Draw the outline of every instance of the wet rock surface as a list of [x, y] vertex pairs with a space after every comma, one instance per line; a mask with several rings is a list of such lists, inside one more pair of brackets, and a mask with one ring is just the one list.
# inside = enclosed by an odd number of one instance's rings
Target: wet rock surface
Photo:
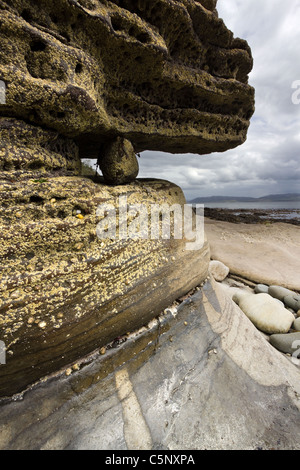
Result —
[[210, 280], [197, 292], [141, 330], [131, 333], [126, 341], [102, 354], [97, 353], [58, 375], [38, 385], [13, 401], [0, 403], [1, 430], [0, 449], [61, 449], [140, 450], [202, 450], [206, 449], [219, 450], [299, 449], [300, 405], [299, 370], [270, 345], [235, 304]]

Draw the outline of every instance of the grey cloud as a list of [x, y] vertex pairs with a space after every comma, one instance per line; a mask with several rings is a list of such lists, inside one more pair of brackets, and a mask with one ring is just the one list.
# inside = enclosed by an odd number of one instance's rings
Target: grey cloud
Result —
[[219, 15], [236, 36], [248, 40], [254, 57], [254, 68], [250, 75], [250, 82], [256, 90], [256, 110], [251, 122], [247, 140], [244, 145], [221, 154], [213, 154], [205, 156], [189, 155], [170, 155], [159, 152], [143, 152], [140, 161], [140, 177], [156, 177], [170, 180], [182, 187], [188, 198], [221, 194], [231, 194], [255, 196], [261, 196], [268, 193], [291, 192], [300, 192], [299, 182], [300, 172], [300, 105], [292, 104], [292, 83], [300, 78], [299, 44], [300, 40], [300, 0], [285, 2], [281, 0], [219, 0], [218, 5]]

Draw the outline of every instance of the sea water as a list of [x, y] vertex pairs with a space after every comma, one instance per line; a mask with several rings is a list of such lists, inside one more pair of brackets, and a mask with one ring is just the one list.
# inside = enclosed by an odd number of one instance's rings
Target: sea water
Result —
[[[272, 218], [288, 218], [286, 219], [295, 218], [300, 218], [300, 201], [276, 201], [244, 202], [229, 202], [214, 202], [212, 203], [208, 202], [204, 204], [204, 207], [211, 208], [221, 208], [233, 210], [237, 209], [237, 215], [239, 209], [248, 210], [250, 212], [254, 209], [264, 211], [277, 211], [272, 213]], [[270, 217], [269, 213], [267, 217]]]

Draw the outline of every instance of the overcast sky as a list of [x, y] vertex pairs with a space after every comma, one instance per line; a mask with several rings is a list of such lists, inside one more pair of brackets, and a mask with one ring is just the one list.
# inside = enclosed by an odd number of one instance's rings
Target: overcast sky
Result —
[[[268, 194], [300, 192], [300, 104], [292, 104], [292, 94], [300, 100], [300, 0], [218, 0], [219, 15], [236, 36], [247, 40], [252, 50], [254, 65], [249, 82], [256, 89], [256, 111], [251, 120], [247, 141], [241, 146], [223, 153], [214, 153], [206, 156], [192, 155], [173, 155], [157, 152], [143, 152], [139, 160], [140, 168], [139, 177], [153, 177], [166, 179], [181, 186], [188, 200], [200, 196], [223, 195], [234, 195], [258, 197]], [[299, 94], [291, 85], [299, 80]]]

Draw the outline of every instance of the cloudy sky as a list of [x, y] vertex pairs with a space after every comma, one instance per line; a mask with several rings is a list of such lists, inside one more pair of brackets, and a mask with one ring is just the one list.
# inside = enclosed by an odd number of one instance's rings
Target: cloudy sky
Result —
[[[234, 195], [258, 197], [268, 194], [300, 192], [300, 104], [293, 104], [292, 95], [300, 101], [300, 0], [218, 0], [218, 9], [219, 15], [236, 36], [247, 40], [252, 50], [254, 65], [249, 82], [256, 89], [256, 111], [252, 118], [247, 140], [242, 146], [224, 153], [215, 153], [207, 156], [189, 155], [172, 155], [156, 152], [143, 152], [139, 160], [140, 168], [139, 177], [156, 177], [169, 180], [181, 186], [188, 200], [200, 196], [223, 195]], [[298, 80], [298, 91], [292, 88], [293, 83]]]

